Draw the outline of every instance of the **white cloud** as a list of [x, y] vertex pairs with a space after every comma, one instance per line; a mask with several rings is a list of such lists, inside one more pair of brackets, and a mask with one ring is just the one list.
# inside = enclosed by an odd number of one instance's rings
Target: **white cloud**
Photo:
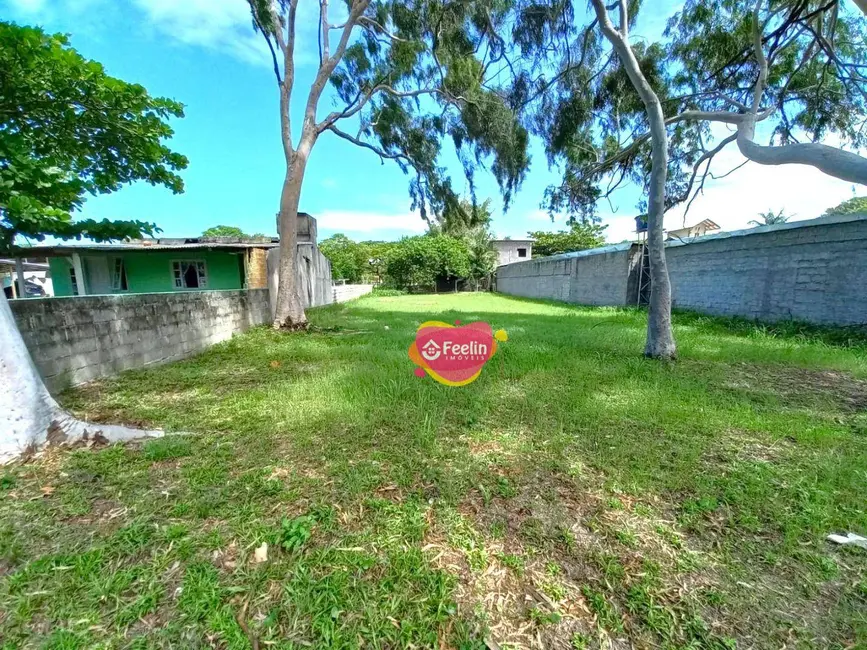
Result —
[[[751, 162], [721, 180], [707, 180], [704, 191], [693, 203], [685, 217], [686, 205], [680, 205], [666, 213], [665, 226], [668, 230], [694, 224], [704, 219], [710, 219], [719, 224], [722, 230], [729, 231], [750, 227], [749, 220], [757, 219], [760, 212], [783, 210], [793, 221], [820, 217], [826, 209], [853, 196], [852, 184], [829, 176], [811, 167], [803, 165], [765, 166]], [[602, 215], [602, 222], [610, 225], [605, 236], [610, 243], [634, 238], [634, 218], [636, 211], [619, 210], [616, 214]], [[717, 176], [722, 176], [746, 160], [732, 143], [716, 156], [710, 170]], [[837, 143], [826, 140], [831, 146]]]
[[316, 214], [321, 240], [333, 233], [343, 233], [354, 238], [375, 239], [396, 239], [405, 235], [422, 234], [427, 228], [426, 224], [418, 214], [410, 212], [391, 214], [385, 214], [377, 212], [369, 212], [342, 210], [326, 210]]
[[45, 0], [9, 0], [12, 10], [24, 14], [41, 14], [45, 8]]
[[134, 0], [135, 5], [145, 14], [150, 24], [165, 35], [183, 44], [198, 46], [213, 50], [223, 50], [246, 62], [270, 65], [270, 55], [262, 37], [254, 33], [248, 4], [243, 0]]

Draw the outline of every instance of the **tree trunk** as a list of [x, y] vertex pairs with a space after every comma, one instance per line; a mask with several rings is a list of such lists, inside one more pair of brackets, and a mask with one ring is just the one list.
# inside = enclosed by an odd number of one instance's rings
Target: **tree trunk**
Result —
[[297, 228], [298, 210], [303, 179], [308, 154], [298, 150], [293, 156], [287, 170], [282, 189], [278, 220], [280, 240], [280, 257], [278, 275], [278, 293], [273, 324], [274, 329], [298, 329], [306, 326], [307, 318], [297, 290]]
[[77, 419], [60, 407], [49, 393], [34, 364], [22, 338], [5, 295], [0, 300], [0, 376], [3, 380], [3, 388], [0, 392], [0, 464], [7, 462], [22, 454], [35, 450], [47, 444], [71, 444], [90, 441], [109, 442], [128, 440], [136, 438], [163, 436], [163, 432], [142, 430], [114, 425], [90, 424]]
[[652, 164], [648, 203], [648, 226], [647, 243], [649, 254], [651, 287], [645, 355], [652, 358], [672, 359], [677, 355], [671, 324], [671, 288], [665, 256], [663, 225], [668, 156], [666, 127], [663, 113], [659, 99], [644, 76], [628, 42], [628, 24], [627, 7], [624, 1], [620, 3], [620, 32], [613, 26], [603, 0], [592, 0], [601, 29], [617, 54], [630, 80], [644, 103], [650, 126], [652, 149]]
[[648, 225], [647, 242], [650, 265], [651, 293], [649, 304], [647, 336], [645, 350], [645, 355], [652, 358], [673, 359], [676, 355], [676, 348], [672, 330], [671, 317], [671, 285], [666, 263], [663, 226], [665, 189], [668, 157], [667, 150], [667, 137], [663, 113], [659, 102], [654, 93], [654, 100], [647, 105], [647, 111], [650, 123], [652, 147], [652, 164], [648, 203]]

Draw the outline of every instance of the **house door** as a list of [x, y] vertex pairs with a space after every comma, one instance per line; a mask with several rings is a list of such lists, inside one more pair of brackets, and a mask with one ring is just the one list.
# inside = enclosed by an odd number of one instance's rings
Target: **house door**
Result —
[[82, 258], [84, 270], [86, 277], [86, 285], [88, 294], [108, 294], [112, 293], [111, 275], [109, 271], [108, 258], [104, 256], [86, 256]]

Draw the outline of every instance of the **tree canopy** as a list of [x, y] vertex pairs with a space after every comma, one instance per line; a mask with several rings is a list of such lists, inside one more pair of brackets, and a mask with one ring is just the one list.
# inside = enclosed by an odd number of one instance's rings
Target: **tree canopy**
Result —
[[[867, 184], [867, 159], [820, 142], [832, 138], [853, 151], [867, 145], [867, 42], [867, 23], [861, 13], [849, 11], [836, 0], [724, 1], [689, 0], [671, 18], [660, 43], [635, 42], [630, 45], [642, 73], [662, 104], [668, 133], [668, 157], [665, 207], [694, 200], [711, 174], [710, 163], [724, 148], [735, 145], [748, 160], [763, 164], [804, 163], [840, 178]], [[567, 0], [541, 0], [526, 7], [514, 31], [521, 54], [521, 71], [512, 90], [513, 104], [526, 107], [526, 125], [543, 139], [549, 160], [562, 166], [562, 180], [547, 189], [546, 204], [551, 211], [566, 211], [580, 218], [593, 219], [598, 204], [628, 180], [647, 189], [650, 170], [650, 132], [644, 106], [619, 57], [603, 46], [597, 17], [586, 18], [581, 5]], [[628, 27], [635, 24], [639, 3], [629, 3]], [[646, 196], [642, 196], [636, 208], [646, 210]]]
[[867, 197], [854, 197], [826, 210], [823, 216], [844, 215], [846, 214], [861, 213], [867, 214]]
[[87, 237], [100, 241], [133, 237], [158, 231], [156, 224], [139, 221], [73, 220], [72, 213], [81, 208], [87, 196], [115, 191], [125, 184], [140, 180], [181, 193], [184, 185], [177, 172], [187, 167], [187, 158], [170, 150], [163, 142], [174, 134], [167, 120], [183, 116], [183, 105], [169, 99], [150, 96], [141, 85], [127, 83], [106, 74], [102, 65], [81, 56], [70, 45], [65, 35], [49, 35], [40, 29], [0, 21], [0, 249], [10, 249], [17, 235], [41, 241], [46, 235], [65, 239]]
[[569, 229], [556, 232], [537, 231], [527, 233], [531, 238], [535, 239], [533, 246], [533, 257], [542, 257], [594, 248], [604, 245], [605, 241], [604, 231], [607, 226], [590, 223], [575, 222], [569, 225]]
[[469, 254], [466, 244], [463, 240], [445, 235], [427, 235], [405, 238], [399, 241], [390, 252], [387, 262], [386, 271], [388, 278], [395, 287], [410, 289], [434, 289], [437, 284], [467, 278], [471, 272]]
[[202, 232], [202, 237], [230, 237], [245, 238], [250, 237], [238, 226], [216, 225], [208, 228]]

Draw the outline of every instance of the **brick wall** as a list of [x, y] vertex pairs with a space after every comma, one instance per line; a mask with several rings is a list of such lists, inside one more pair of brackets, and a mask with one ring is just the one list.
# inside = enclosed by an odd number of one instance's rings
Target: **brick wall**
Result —
[[[824, 218], [712, 235], [689, 242], [669, 242], [666, 250], [675, 306], [716, 315], [734, 315], [766, 321], [792, 319], [824, 324], [846, 325], [867, 323], [867, 214]], [[636, 245], [625, 244], [503, 266], [497, 270], [496, 286], [499, 292], [526, 297], [547, 298], [592, 305], [623, 305], [636, 303], [639, 251]]]
[[191, 355], [250, 327], [270, 321], [268, 290], [256, 289], [245, 291], [211, 291], [11, 300], [10, 306], [33, 359], [52, 392], [125, 370], [178, 359]]

